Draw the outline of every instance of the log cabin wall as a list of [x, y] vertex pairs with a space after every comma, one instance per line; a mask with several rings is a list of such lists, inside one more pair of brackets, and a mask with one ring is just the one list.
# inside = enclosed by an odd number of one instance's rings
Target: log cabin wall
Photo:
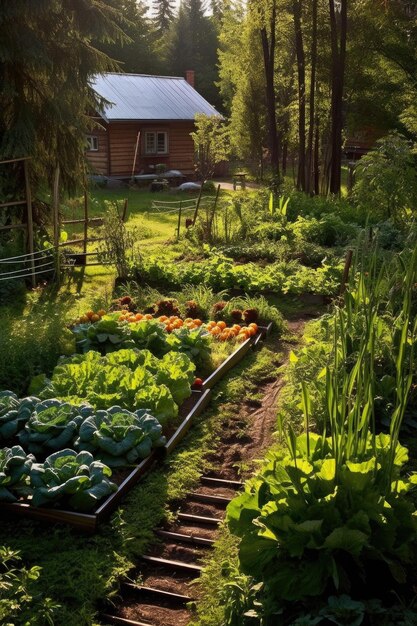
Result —
[[[138, 132], [141, 131], [140, 143], [136, 160], [135, 174], [153, 172], [156, 164], [165, 163], [168, 169], [177, 169], [190, 178], [194, 173], [194, 145], [190, 134], [194, 129], [194, 121], [179, 122], [143, 123], [139, 122], [113, 122], [106, 125], [106, 130], [91, 133], [98, 137], [98, 151], [88, 150], [86, 154], [94, 173], [120, 177], [131, 177]], [[168, 154], [145, 155], [145, 131], [165, 131], [168, 135]]]
[[97, 138], [98, 150], [86, 150], [86, 156], [91, 168], [91, 170], [94, 174], [109, 175], [108, 150], [108, 135], [106, 125], [101, 128], [95, 128], [91, 132], [90, 136]]

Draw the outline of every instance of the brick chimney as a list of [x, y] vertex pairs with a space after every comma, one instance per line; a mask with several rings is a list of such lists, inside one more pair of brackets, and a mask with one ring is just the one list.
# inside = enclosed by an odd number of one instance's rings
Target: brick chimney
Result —
[[193, 70], [186, 70], [185, 75], [186, 80], [193, 88], [195, 85], [195, 71]]

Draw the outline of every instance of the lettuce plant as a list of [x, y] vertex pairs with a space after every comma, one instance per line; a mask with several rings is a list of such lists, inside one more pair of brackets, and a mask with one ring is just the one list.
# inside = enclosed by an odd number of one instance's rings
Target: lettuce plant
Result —
[[151, 369], [155, 376], [158, 385], [166, 385], [171, 392], [176, 403], [180, 404], [191, 395], [191, 386], [195, 377], [195, 366], [189, 358], [185, 354], [173, 352], [169, 352], [158, 362], [157, 366]]
[[17, 500], [19, 495], [27, 491], [28, 478], [32, 465], [35, 460], [31, 454], [27, 455], [25, 451], [19, 446], [14, 446], [11, 448], [6, 448], [0, 449], [0, 501], [13, 502]]
[[127, 410], [146, 409], [163, 424], [178, 414], [178, 407], [173, 397], [179, 402], [191, 394], [190, 384], [193, 379], [194, 366], [186, 355], [173, 352], [158, 360], [149, 350], [124, 349], [102, 357], [99, 353], [91, 351], [83, 355], [78, 355], [65, 359], [55, 368], [50, 382], [44, 376], [34, 379], [31, 389], [37, 391], [42, 398], [59, 398], [76, 405], [86, 401], [97, 409], [107, 409], [112, 406], [117, 405]]
[[210, 342], [211, 338], [209, 333], [205, 329], [201, 327], [197, 329], [189, 329], [186, 327], [182, 327], [182, 328], [174, 330], [167, 340], [172, 350], [181, 352], [188, 356], [198, 367], [202, 367], [209, 362], [211, 353]]
[[138, 410], [133, 413], [123, 409], [117, 405], [106, 411], [102, 410], [87, 418], [80, 427], [79, 436], [75, 443], [75, 447], [79, 450], [86, 450], [91, 452], [102, 461], [111, 467], [126, 466], [149, 456], [153, 448], [163, 446], [166, 438], [161, 435], [162, 427], [158, 420], [144, 410]]
[[33, 464], [30, 476], [33, 492], [32, 505], [37, 506], [59, 503], [80, 511], [91, 511], [103, 498], [118, 490], [116, 485], [110, 481], [111, 471], [109, 467], [98, 461], [94, 461], [93, 455], [89, 451], [76, 452], [70, 449], [65, 449], [49, 455], [43, 464]]
[[0, 394], [0, 440], [7, 441], [13, 437], [22, 429], [29, 418], [34, 407], [40, 400], [36, 397], [28, 397], [19, 400], [17, 396], [12, 391], [2, 391]]
[[77, 434], [78, 430], [84, 419], [90, 415], [93, 410], [91, 406], [83, 405], [78, 407], [57, 399], [49, 399], [38, 403], [31, 414], [29, 419], [26, 424], [24, 430], [19, 433], [19, 439], [21, 444], [31, 452], [35, 454], [42, 454], [52, 451], [59, 450], [71, 443]]

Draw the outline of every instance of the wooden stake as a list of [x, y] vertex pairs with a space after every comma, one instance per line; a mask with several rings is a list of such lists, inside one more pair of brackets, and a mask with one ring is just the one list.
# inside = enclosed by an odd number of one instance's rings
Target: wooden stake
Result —
[[122, 214], [122, 218], [121, 216], [122, 222], [125, 222], [127, 217], [128, 205], [128, 199], [127, 197], [124, 201], [123, 209]]
[[59, 250], [58, 252], [60, 235], [59, 212], [59, 190], [60, 168], [58, 163], [55, 170], [53, 188], [53, 214], [54, 236], [54, 246], [56, 254], [56, 266], [57, 280], [59, 283], [60, 277], [60, 267]]
[[201, 200], [203, 189], [204, 182], [202, 182], [195, 210], [194, 214], [193, 219], [192, 225], [194, 226], [196, 221]]
[[349, 273], [352, 261], [353, 255], [353, 250], [349, 249], [347, 252], [344, 269], [341, 287], [340, 291], [340, 295], [341, 295], [345, 292], [349, 277]]
[[178, 240], [179, 239], [180, 233], [181, 218], [182, 208], [182, 201], [180, 201], [179, 211], [178, 216], [177, 235]]
[[212, 210], [209, 224], [209, 228], [208, 230], [211, 236], [212, 225], [214, 220], [214, 218], [215, 214], [221, 186], [220, 187], [220, 183], [217, 188], [214, 204]]
[[88, 231], [88, 198], [87, 189], [88, 188], [84, 187], [84, 232], [83, 251], [85, 255], [87, 251]]
[[137, 155], [140, 138], [140, 130], [137, 135], [137, 137], [135, 149], [134, 159], [133, 163], [131, 179], [132, 179], [133, 181], [136, 164]]
[[27, 241], [28, 251], [30, 255], [31, 277], [32, 287], [34, 288], [36, 284], [35, 263], [33, 254], [34, 252], [34, 240], [33, 217], [32, 201], [29, 176], [28, 164], [27, 160], [24, 160], [25, 193], [26, 198], [27, 214]]

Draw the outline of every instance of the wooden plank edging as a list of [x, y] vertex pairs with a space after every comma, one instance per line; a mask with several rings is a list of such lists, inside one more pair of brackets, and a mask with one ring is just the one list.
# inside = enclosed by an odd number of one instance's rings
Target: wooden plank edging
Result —
[[259, 327], [260, 332], [256, 335], [247, 339], [203, 382], [201, 396], [180, 424], [163, 448], [153, 450], [150, 456], [140, 462], [128, 475], [119, 486], [117, 491], [109, 496], [97, 509], [94, 513], [88, 514], [68, 510], [43, 507], [34, 507], [27, 503], [18, 502], [14, 503], [0, 503], [0, 513], [47, 522], [60, 523], [67, 523], [75, 528], [89, 532], [97, 531], [97, 525], [109, 516], [127, 493], [147, 472], [153, 464], [157, 462], [160, 457], [170, 454], [183, 439], [189, 430], [195, 418], [203, 412], [211, 399], [212, 387], [253, 348], [257, 347], [262, 338], [270, 333], [272, 327], [272, 322], [266, 327]]

